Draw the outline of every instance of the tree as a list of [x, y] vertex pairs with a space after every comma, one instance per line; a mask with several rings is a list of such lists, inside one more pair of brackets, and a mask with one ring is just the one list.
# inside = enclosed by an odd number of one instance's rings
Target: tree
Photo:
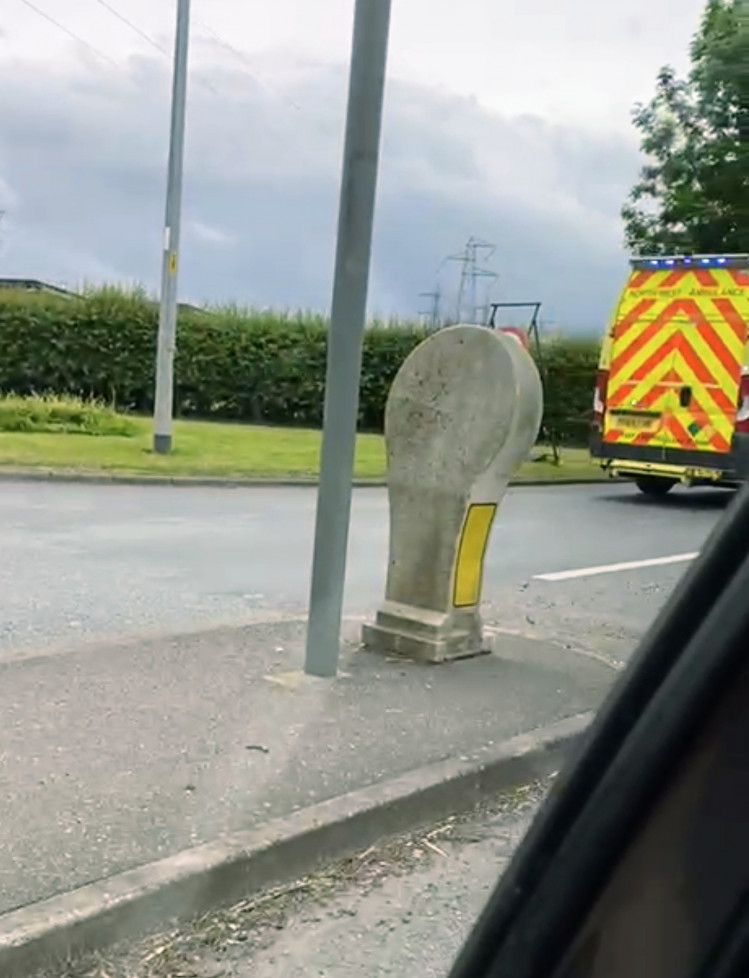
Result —
[[622, 211], [627, 246], [635, 254], [749, 253], [749, 0], [708, 0], [699, 30], [690, 47], [691, 71], [686, 79], [679, 79], [671, 67], [662, 68], [658, 76], [655, 98], [646, 106], [638, 105], [633, 113], [634, 125], [642, 133], [641, 146], [648, 159]]

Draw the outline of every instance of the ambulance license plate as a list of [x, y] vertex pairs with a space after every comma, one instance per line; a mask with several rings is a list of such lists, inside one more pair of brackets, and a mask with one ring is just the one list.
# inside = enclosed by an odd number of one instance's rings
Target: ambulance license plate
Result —
[[651, 431], [656, 428], [660, 419], [659, 415], [631, 412], [633, 413], [612, 413], [612, 421], [615, 426], [621, 429], [637, 430], [644, 431]]

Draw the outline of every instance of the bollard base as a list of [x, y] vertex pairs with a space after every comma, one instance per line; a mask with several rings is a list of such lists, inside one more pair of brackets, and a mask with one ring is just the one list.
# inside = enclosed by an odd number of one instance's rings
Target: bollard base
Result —
[[364, 625], [362, 629], [362, 642], [365, 647], [384, 654], [398, 656], [422, 662], [437, 663], [476, 656], [490, 651], [483, 638], [480, 617], [477, 610], [443, 613], [394, 602], [386, 601], [377, 614], [375, 623]]

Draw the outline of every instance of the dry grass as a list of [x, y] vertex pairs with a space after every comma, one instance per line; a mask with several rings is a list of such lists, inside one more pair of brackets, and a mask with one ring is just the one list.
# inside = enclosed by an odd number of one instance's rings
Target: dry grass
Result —
[[[518, 786], [472, 810], [446, 819], [420, 831], [387, 838], [348, 858], [332, 863], [289, 885], [267, 890], [227, 908], [211, 912], [144, 940], [120, 945], [103, 954], [92, 955], [37, 978], [227, 978], [236, 973], [234, 963], [251, 961], [255, 952], [272, 944], [277, 933], [307, 912], [316, 913], [339, 894], [354, 891], [364, 895], [391, 876], [406, 874], [425, 867], [432, 861], [449, 857], [454, 848], [471, 844], [482, 839], [486, 817], [508, 815], [518, 817], [534, 812], [553, 781], [554, 774], [545, 780]], [[393, 912], [403, 913], [407, 907]]]
[[131, 437], [137, 433], [137, 426], [133, 420], [117, 413], [113, 409], [94, 400], [86, 400], [66, 395], [44, 395], [25, 397], [10, 395], [0, 397], [0, 432], [13, 433], [79, 434], [100, 436]]

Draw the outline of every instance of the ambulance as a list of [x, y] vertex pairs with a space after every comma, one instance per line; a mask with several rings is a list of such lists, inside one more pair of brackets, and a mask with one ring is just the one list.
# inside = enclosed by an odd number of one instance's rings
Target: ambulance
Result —
[[590, 453], [611, 475], [632, 479], [643, 494], [662, 495], [678, 484], [736, 486], [749, 477], [749, 255], [697, 255], [633, 258], [627, 280], [603, 341], [595, 386]]

